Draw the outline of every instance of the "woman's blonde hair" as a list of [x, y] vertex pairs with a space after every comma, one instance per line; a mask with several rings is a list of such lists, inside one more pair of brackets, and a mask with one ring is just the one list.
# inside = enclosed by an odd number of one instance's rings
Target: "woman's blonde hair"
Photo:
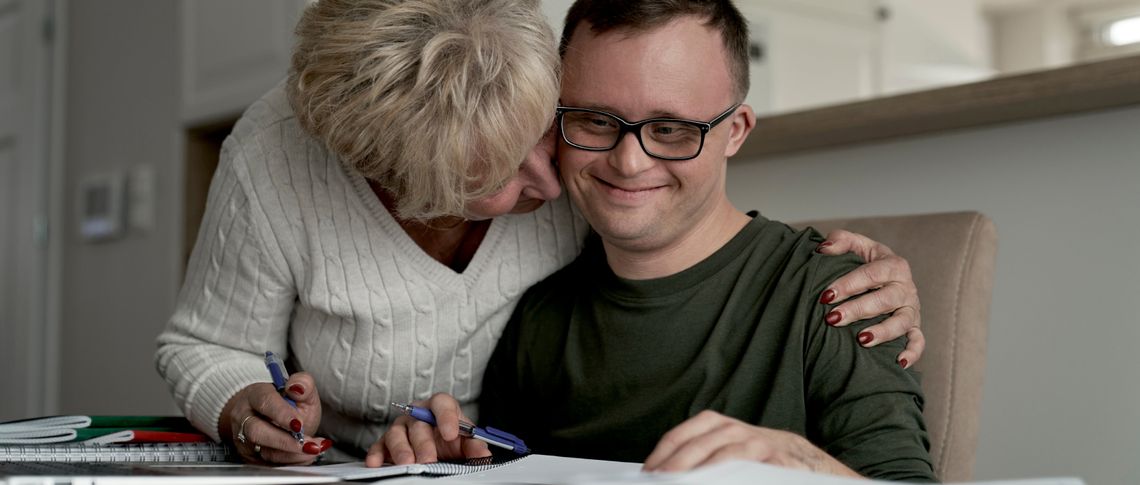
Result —
[[559, 93], [559, 59], [553, 34], [536, 0], [321, 0], [306, 9], [297, 27], [298, 45], [294, 51], [287, 89], [290, 102], [301, 125], [344, 161], [388, 191], [396, 201], [395, 211], [401, 218], [421, 220], [462, 214], [465, 203], [496, 193], [513, 177], [524, 158], [550, 127]]

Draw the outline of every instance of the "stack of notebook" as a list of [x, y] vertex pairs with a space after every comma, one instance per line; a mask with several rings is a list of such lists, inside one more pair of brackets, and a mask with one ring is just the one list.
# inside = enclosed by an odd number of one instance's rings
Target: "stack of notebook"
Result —
[[161, 416], [53, 416], [0, 423], [0, 444], [30, 445], [34, 444], [77, 443], [93, 445], [119, 443], [179, 443], [208, 442], [209, 438], [195, 429], [185, 418]]
[[232, 461], [237, 457], [228, 447], [214, 443], [205, 435], [197, 431], [184, 417], [127, 416], [53, 416], [0, 423], [0, 461], [114, 461], [147, 462], [155, 461], [196, 462]]

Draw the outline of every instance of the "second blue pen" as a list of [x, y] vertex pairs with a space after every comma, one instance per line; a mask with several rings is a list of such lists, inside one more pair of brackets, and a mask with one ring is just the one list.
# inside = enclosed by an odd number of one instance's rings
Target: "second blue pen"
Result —
[[[513, 451], [519, 454], [529, 454], [530, 450], [521, 439], [510, 433], [491, 427], [481, 428], [460, 419], [459, 426], [461, 435], [483, 441], [493, 445]], [[401, 404], [392, 402], [391, 406], [398, 409], [404, 414], [433, 426], [437, 426], [437, 422], [431, 410], [417, 406]]]

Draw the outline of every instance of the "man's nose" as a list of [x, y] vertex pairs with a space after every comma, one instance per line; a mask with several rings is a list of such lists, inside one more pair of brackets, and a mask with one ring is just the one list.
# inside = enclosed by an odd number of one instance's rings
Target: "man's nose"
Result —
[[631, 177], [652, 167], [654, 162], [648, 154], [643, 150], [639, 141], [634, 133], [626, 133], [615, 147], [610, 151], [609, 160], [610, 165], [620, 174], [627, 177]]

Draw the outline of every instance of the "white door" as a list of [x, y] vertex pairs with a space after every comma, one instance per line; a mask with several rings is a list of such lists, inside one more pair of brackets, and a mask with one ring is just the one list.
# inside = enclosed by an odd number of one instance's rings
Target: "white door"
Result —
[[47, 350], [46, 286], [47, 278], [48, 137], [51, 84], [52, 0], [0, 0], [0, 396], [0, 421], [48, 412], [47, 399], [54, 363], [47, 360], [53, 354]]

